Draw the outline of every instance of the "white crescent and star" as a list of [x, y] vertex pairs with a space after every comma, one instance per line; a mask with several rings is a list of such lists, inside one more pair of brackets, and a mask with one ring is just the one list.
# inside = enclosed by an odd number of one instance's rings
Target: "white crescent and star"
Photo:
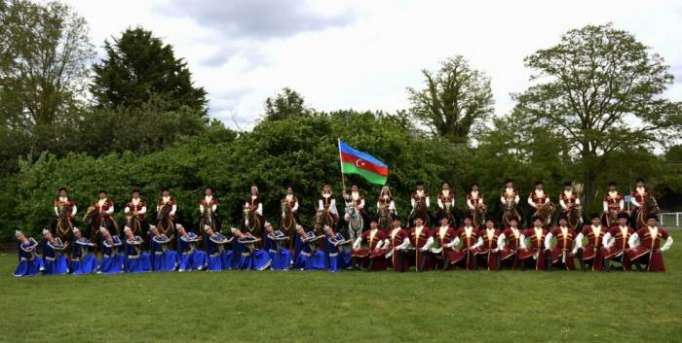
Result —
[[367, 162], [361, 159], [357, 159], [355, 162], [355, 164], [357, 167], [361, 167], [361, 168], [367, 165]]

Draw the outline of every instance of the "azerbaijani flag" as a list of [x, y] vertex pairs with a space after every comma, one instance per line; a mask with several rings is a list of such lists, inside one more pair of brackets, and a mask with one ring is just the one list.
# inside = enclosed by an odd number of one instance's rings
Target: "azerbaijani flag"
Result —
[[388, 167], [385, 163], [374, 157], [364, 152], [356, 150], [339, 139], [339, 153], [342, 173], [347, 174], [357, 174], [363, 177], [372, 184], [385, 185], [388, 175]]

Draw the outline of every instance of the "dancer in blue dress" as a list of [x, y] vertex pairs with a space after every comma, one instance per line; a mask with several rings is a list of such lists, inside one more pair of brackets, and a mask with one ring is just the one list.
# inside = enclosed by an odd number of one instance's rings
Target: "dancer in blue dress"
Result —
[[326, 254], [324, 250], [320, 245], [323, 241], [324, 235], [316, 235], [314, 231], [305, 231], [301, 225], [296, 226], [297, 234], [296, 241], [294, 245], [297, 252], [294, 267], [300, 270], [318, 270], [327, 269], [328, 262]]
[[62, 275], [69, 272], [67, 260], [64, 254], [64, 252], [67, 247], [58, 237], [53, 237], [49, 230], [45, 229], [43, 232], [43, 237], [42, 248], [43, 252], [44, 274], [47, 275]]
[[271, 270], [288, 270], [292, 264], [292, 259], [291, 254], [288, 248], [289, 244], [289, 237], [280, 230], [274, 230], [273, 226], [268, 221], [265, 224], [265, 234], [263, 241], [264, 242], [263, 247], [269, 254], [272, 261], [271, 266]]
[[18, 254], [19, 262], [13, 275], [17, 277], [32, 276], [36, 275], [43, 270], [43, 261], [37, 254], [38, 243], [35, 239], [26, 237], [21, 231], [15, 231], [15, 236], [18, 242]]
[[232, 234], [235, 239], [233, 242], [234, 246], [233, 253], [239, 253], [239, 259], [238, 268], [245, 270], [256, 270], [261, 271], [269, 268], [271, 264], [271, 259], [268, 253], [264, 250], [257, 247], [257, 244], [261, 243], [261, 239], [256, 237], [249, 232], [243, 232], [237, 228], [231, 228]]
[[175, 271], [178, 266], [178, 255], [176, 251], [170, 248], [172, 240], [164, 234], [160, 233], [158, 229], [155, 225], [150, 225], [149, 233], [151, 238], [150, 241], [150, 245], [152, 264], [152, 271], [161, 271], [166, 272]]
[[102, 254], [102, 260], [99, 269], [97, 273], [102, 273], [111, 274], [124, 272], [125, 257], [122, 250], [122, 242], [118, 236], [112, 236], [108, 229], [100, 227]]
[[97, 245], [81, 235], [81, 231], [77, 228], [72, 229], [74, 242], [71, 248], [70, 259], [70, 267], [71, 273], [77, 275], [94, 273], [97, 268], [97, 260], [94, 249]]
[[226, 244], [231, 243], [232, 238], [229, 239], [219, 232], [215, 232], [211, 226], [205, 224], [204, 229], [204, 233], [206, 234], [205, 243], [207, 247], [208, 261], [208, 271], [219, 271], [232, 269], [232, 251], [225, 249]]
[[124, 226], [125, 242], [125, 250], [126, 254], [125, 263], [125, 271], [131, 273], [147, 272], [151, 270], [151, 264], [150, 257], [148, 252], [143, 251], [144, 240], [139, 236], [134, 235], [133, 230], [128, 226]]
[[301, 225], [297, 225], [293, 244], [294, 252], [293, 263], [292, 267], [298, 270], [304, 270], [306, 264], [311, 254], [310, 247], [306, 243], [307, 239], [311, 238], [315, 235], [311, 232], [311, 236], [306, 232]]
[[179, 264], [178, 271], [180, 272], [196, 270], [202, 270], [206, 269], [208, 262], [207, 255], [205, 251], [198, 248], [198, 246], [202, 238], [193, 232], [188, 231], [180, 224], [176, 224], [176, 230], [179, 236], [177, 243], [179, 256]]
[[311, 247], [312, 252], [309, 261], [310, 262], [308, 266], [306, 266], [306, 270], [327, 270], [329, 267], [329, 262], [328, 255], [326, 249], [326, 241], [324, 233], [319, 233], [318, 234], [319, 230], [311, 230], [315, 237], [307, 242]]
[[347, 249], [343, 249], [344, 244], [345, 245], [349, 246], [352, 242], [339, 233], [335, 233], [333, 229], [329, 225], [325, 225], [323, 229], [325, 234], [326, 244], [326, 252], [328, 257], [329, 267], [329, 271], [335, 272], [350, 267], [352, 263], [352, 256], [351, 251]]

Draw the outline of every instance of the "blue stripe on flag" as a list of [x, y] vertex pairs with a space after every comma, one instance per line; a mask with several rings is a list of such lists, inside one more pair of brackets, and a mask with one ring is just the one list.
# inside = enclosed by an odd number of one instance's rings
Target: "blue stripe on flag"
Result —
[[344, 142], [340, 140], [340, 151], [346, 154], [353, 155], [365, 161], [369, 162], [378, 166], [388, 168], [388, 167], [385, 163], [366, 153], [355, 149], [351, 147]]

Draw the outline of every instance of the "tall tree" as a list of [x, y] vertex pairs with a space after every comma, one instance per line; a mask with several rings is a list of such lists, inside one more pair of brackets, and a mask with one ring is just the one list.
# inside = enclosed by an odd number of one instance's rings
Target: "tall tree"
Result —
[[525, 65], [535, 71], [531, 78], [532, 84], [525, 92], [515, 97], [518, 101], [517, 110], [528, 113], [535, 118], [535, 124], [544, 126], [565, 137], [571, 146], [574, 156], [580, 163], [587, 203], [594, 200], [596, 175], [604, 168], [608, 155], [625, 147], [641, 146], [650, 147], [655, 144], [662, 144], [681, 126], [681, 105], [663, 98], [662, 94], [673, 81], [673, 77], [659, 55], [652, 52], [628, 32], [617, 29], [609, 24], [597, 26], [592, 25], [568, 31], [556, 46], [540, 50], [525, 59]]
[[176, 110], [183, 106], [187, 106], [192, 109], [206, 114], [206, 93], [203, 88], [194, 86], [191, 75], [186, 63], [183, 59], [176, 59], [171, 45], [163, 43], [161, 39], [153, 36], [152, 32], [139, 27], [125, 30], [121, 36], [110, 41], [105, 41], [105, 47], [106, 57], [99, 63], [94, 65], [94, 79], [90, 89], [96, 101], [99, 106], [112, 108], [119, 107], [127, 108], [132, 107], [139, 107], [155, 97], [163, 100], [167, 107], [161, 110]]
[[265, 120], [278, 120], [309, 115], [312, 111], [304, 106], [304, 98], [296, 91], [286, 87], [274, 97], [268, 97], [265, 102]]
[[65, 131], [59, 129], [71, 118], [67, 115], [78, 105], [83, 93], [88, 73], [89, 64], [94, 54], [92, 46], [89, 41], [87, 23], [68, 6], [59, 2], [38, 3], [24, 0], [16, 0], [2, 3], [0, 7], [0, 116], [4, 129], [21, 131], [30, 137], [29, 149], [35, 151], [51, 149], [62, 140]]
[[431, 129], [433, 133], [457, 143], [465, 143], [473, 127], [487, 118], [494, 110], [492, 92], [490, 86], [490, 79], [481, 72], [471, 68], [466, 60], [461, 56], [455, 56], [442, 63], [441, 67], [435, 74], [427, 70], [422, 70], [427, 86], [421, 90], [409, 88], [411, 111], [415, 118], [421, 121]]

